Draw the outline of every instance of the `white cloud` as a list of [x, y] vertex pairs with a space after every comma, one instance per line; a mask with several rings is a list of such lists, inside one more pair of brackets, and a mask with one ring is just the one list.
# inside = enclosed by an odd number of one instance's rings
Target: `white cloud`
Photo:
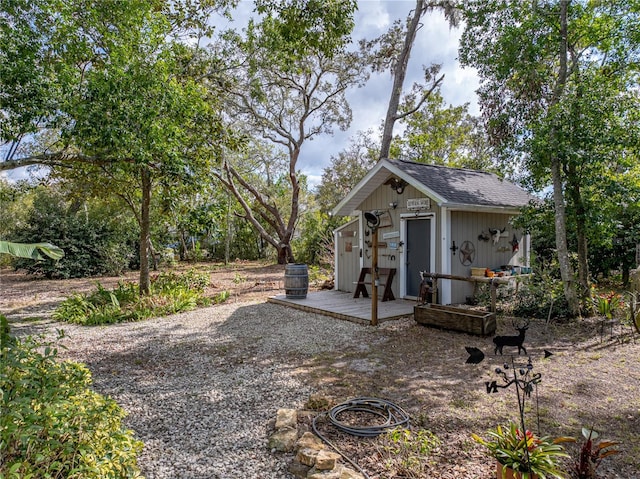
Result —
[[[442, 65], [442, 72], [446, 75], [441, 90], [445, 102], [455, 105], [459, 105], [469, 102], [471, 114], [478, 114], [476, 91], [478, 87], [477, 73], [472, 69], [462, 69], [457, 61], [459, 40], [462, 32], [461, 28], [451, 29], [443, 14], [436, 12], [431, 12], [422, 18], [422, 27], [417, 34], [415, 43], [413, 47], [405, 81], [405, 91], [409, 90], [414, 82], [421, 82], [423, 78], [422, 66], [437, 63]], [[345, 132], [337, 132], [331, 137], [319, 137], [311, 144], [303, 146], [300, 165], [309, 178], [321, 176], [323, 170], [329, 163], [329, 159], [348, 146], [349, 139], [359, 131], [369, 129], [378, 130], [385, 117], [392, 84], [390, 73], [373, 75], [365, 87], [348, 92], [347, 97], [353, 111], [353, 119], [351, 127]], [[354, 41], [364, 38], [372, 39], [384, 33], [396, 19], [404, 20], [415, 6], [415, 1], [403, 0], [387, 1], [368, 0], [359, 2], [355, 18], [356, 24], [353, 35]]]

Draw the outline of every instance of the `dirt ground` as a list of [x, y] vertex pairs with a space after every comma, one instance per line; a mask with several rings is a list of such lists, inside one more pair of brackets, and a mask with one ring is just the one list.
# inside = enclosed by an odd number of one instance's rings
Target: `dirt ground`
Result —
[[[394, 402], [410, 413], [413, 426], [431, 430], [442, 442], [421, 466], [399, 475], [382, 459], [380, 439], [360, 439], [338, 433], [320, 422], [321, 429], [334, 443], [363, 467], [372, 478], [412, 477], [427, 478], [490, 478], [493, 465], [482, 448], [471, 439], [472, 431], [481, 435], [498, 424], [517, 417], [516, 393], [513, 388], [500, 388], [494, 393], [488, 393], [486, 383], [504, 384], [494, 369], [510, 362], [515, 351], [505, 351], [504, 357], [494, 355], [491, 339], [423, 327], [408, 318], [382, 324], [378, 330], [362, 326], [363, 344], [341, 352], [302, 359], [295, 371], [318, 392], [313, 399], [321, 405], [330, 406], [354, 397], [380, 397]], [[598, 470], [598, 477], [605, 479], [640, 479], [640, 337], [627, 327], [605, 325], [598, 317], [567, 322], [531, 321], [525, 343], [536, 373], [541, 373], [541, 381], [527, 400], [527, 417], [529, 428], [544, 435], [580, 437], [581, 427], [593, 427], [603, 438], [618, 441], [621, 454], [606, 458]], [[51, 281], [33, 278], [3, 269], [0, 273], [0, 314], [6, 314], [12, 322], [36, 322], [35, 318], [47, 318], [56, 305], [69, 294], [91, 290], [98, 279]], [[235, 263], [228, 266], [200, 264], [197, 269], [211, 272], [210, 296], [224, 290], [231, 292], [229, 301], [265, 301], [270, 296], [283, 293], [284, 266], [249, 263]], [[487, 357], [479, 364], [466, 364], [466, 346], [480, 348]], [[510, 317], [498, 317], [498, 334], [514, 334]], [[136, 273], [118, 278], [98, 278], [101, 284], [107, 288], [125, 279], [136, 281]], [[526, 357], [514, 355], [516, 368], [526, 365]], [[567, 450], [577, 458], [578, 446], [570, 444]], [[545, 359], [545, 350], [554, 354]], [[567, 470], [573, 461], [566, 461]]]

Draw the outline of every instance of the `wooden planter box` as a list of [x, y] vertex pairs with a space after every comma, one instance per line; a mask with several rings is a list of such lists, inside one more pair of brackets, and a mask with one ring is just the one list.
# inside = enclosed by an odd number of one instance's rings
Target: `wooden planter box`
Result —
[[420, 324], [469, 333], [484, 336], [493, 335], [496, 330], [496, 317], [495, 313], [477, 311], [434, 304], [426, 304], [414, 307], [414, 319]]

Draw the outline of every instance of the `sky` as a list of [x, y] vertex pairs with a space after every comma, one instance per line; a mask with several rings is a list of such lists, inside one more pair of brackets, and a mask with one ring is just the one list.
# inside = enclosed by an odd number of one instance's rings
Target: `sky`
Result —
[[[423, 26], [418, 32], [409, 63], [404, 90], [409, 91], [413, 83], [423, 78], [422, 66], [437, 63], [442, 65], [441, 71], [445, 76], [441, 89], [444, 100], [453, 105], [470, 104], [470, 114], [478, 114], [476, 91], [479, 85], [475, 70], [461, 68], [457, 60], [459, 39], [462, 32], [461, 28], [451, 29], [441, 13], [431, 12], [421, 19]], [[353, 112], [351, 127], [345, 131], [336, 130], [332, 136], [324, 135], [303, 145], [298, 167], [308, 178], [311, 188], [319, 183], [324, 169], [330, 164], [330, 159], [348, 146], [350, 139], [359, 131], [373, 130], [378, 131], [384, 119], [391, 90], [392, 78], [389, 72], [373, 74], [363, 88], [349, 90], [347, 97]], [[362, 38], [373, 39], [386, 32], [396, 19], [405, 19], [415, 6], [415, 0], [359, 0], [355, 20], [355, 27], [352, 37], [355, 43]], [[242, 0], [233, 14], [233, 21], [220, 24], [219, 28], [242, 28], [253, 11], [253, 1]], [[9, 173], [9, 177], [15, 180], [26, 177], [26, 172], [22, 169]]]
[[[479, 85], [475, 69], [462, 69], [457, 61], [459, 40], [462, 32], [462, 28], [451, 29], [441, 13], [432, 11], [422, 18], [423, 27], [419, 30], [412, 51], [404, 86], [404, 91], [409, 91], [413, 83], [423, 79], [422, 66], [437, 63], [442, 65], [441, 73], [446, 74], [440, 91], [448, 104], [458, 105], [469, 103], [470, 114], [478, 114], [476, 91]], [[357, 132], [371, 129], [378, 131], [385, 117], [392, 84], [391, 74], [387, 72], [382, 74], [373, 74], [364, 88], [349, 90], [347, 97], [353, 112], [353, 120], [350, 128], [343, 132], [336, 128], [333, 136], [323, 135], [303, 145], [299, 162], [299, 169], [307, 176], [312, 187], [319, 183], [324, 169], [330, 164], [330, 159], [348, 146], [350, 138], [354, 137]], [[405, 19], [415, 6], [415, 0], [359, 0], [355, 20], [355, 27], [352, 37], [355, 43], [362, 38], [371, 39], [376, 38], [387, 31], [396, 19]], [[241, 1], [236, 12], [234, 22], [228, 24], [229, 27], [237, 26], [248, 18], [253, 8], [252, 1]]]

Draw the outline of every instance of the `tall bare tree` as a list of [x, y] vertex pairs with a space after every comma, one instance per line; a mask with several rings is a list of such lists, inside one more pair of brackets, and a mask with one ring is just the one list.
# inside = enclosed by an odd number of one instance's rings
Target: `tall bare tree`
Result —
[[428, 86], [424, 89], [422, 98], [416, 102], [415, 109], [399, 113], [398, 112], [410, 56], [418, 30], [423, 26], [420, 22], [421, 18], [428, 12], [436, 10], [442, 10], [451, 27], [458, 26], [459, 13], [455, 2], [448, 0], [436, 1], [416, 0], [416, 6], [408, 18], [406, 27], [402, 27], [400, 23], [396, 23], [389, 32], [374, 41], [371, 45], [377, 43], [382, 46], [378, 59], [374, 65], [377, 70], [390, 69], [393, 76], [393, 84], [385, 119], [381, 143], [380, 158], [385, 158], [389, 157], [395, 122], [411, 114], [419, 109], [430, 94], [438, 89], [444, 79], [444, 75], [439, 73], [439, 65], [434, 65], [424, 68], [425, 76], [425, 82]]
[[239, 201], [245, 212], [245, 216], [265, 240], [276, 249], [279, 264], [295, 261], [290, 244], [295, 232], [300, 210], [301, 175], [300, 168], [304, 144], [321, 135], [330, 135], [336, 127], [344, 130], [349, 126], [352, 114], [345, 95], [348, 88], [362, 85], [368, 77], [366, 62], [363, 55], [357, 52], [347, 52], [341, 47], [328, 51], [308, 44], [302, 49], [283, 54], [286, 49], [274, 49], [273, 24], [269, 22], [250, 31], [247, 40], [235, 35], [227, 46], [238, 67], [231, 72], [232, 79], [226, 86], [227, 111], [233, 119], [234, 128], [249, 137], [258, 137], [269, 143], [286, 158], [284, 173], [288, 188], [280, 188], [277, 197], [261, 188], [255, 180], [255, 169], [247, 169], [242, 165], [257, 159], [242, 159], [242, 155], [227, 155], [214, 174]]

